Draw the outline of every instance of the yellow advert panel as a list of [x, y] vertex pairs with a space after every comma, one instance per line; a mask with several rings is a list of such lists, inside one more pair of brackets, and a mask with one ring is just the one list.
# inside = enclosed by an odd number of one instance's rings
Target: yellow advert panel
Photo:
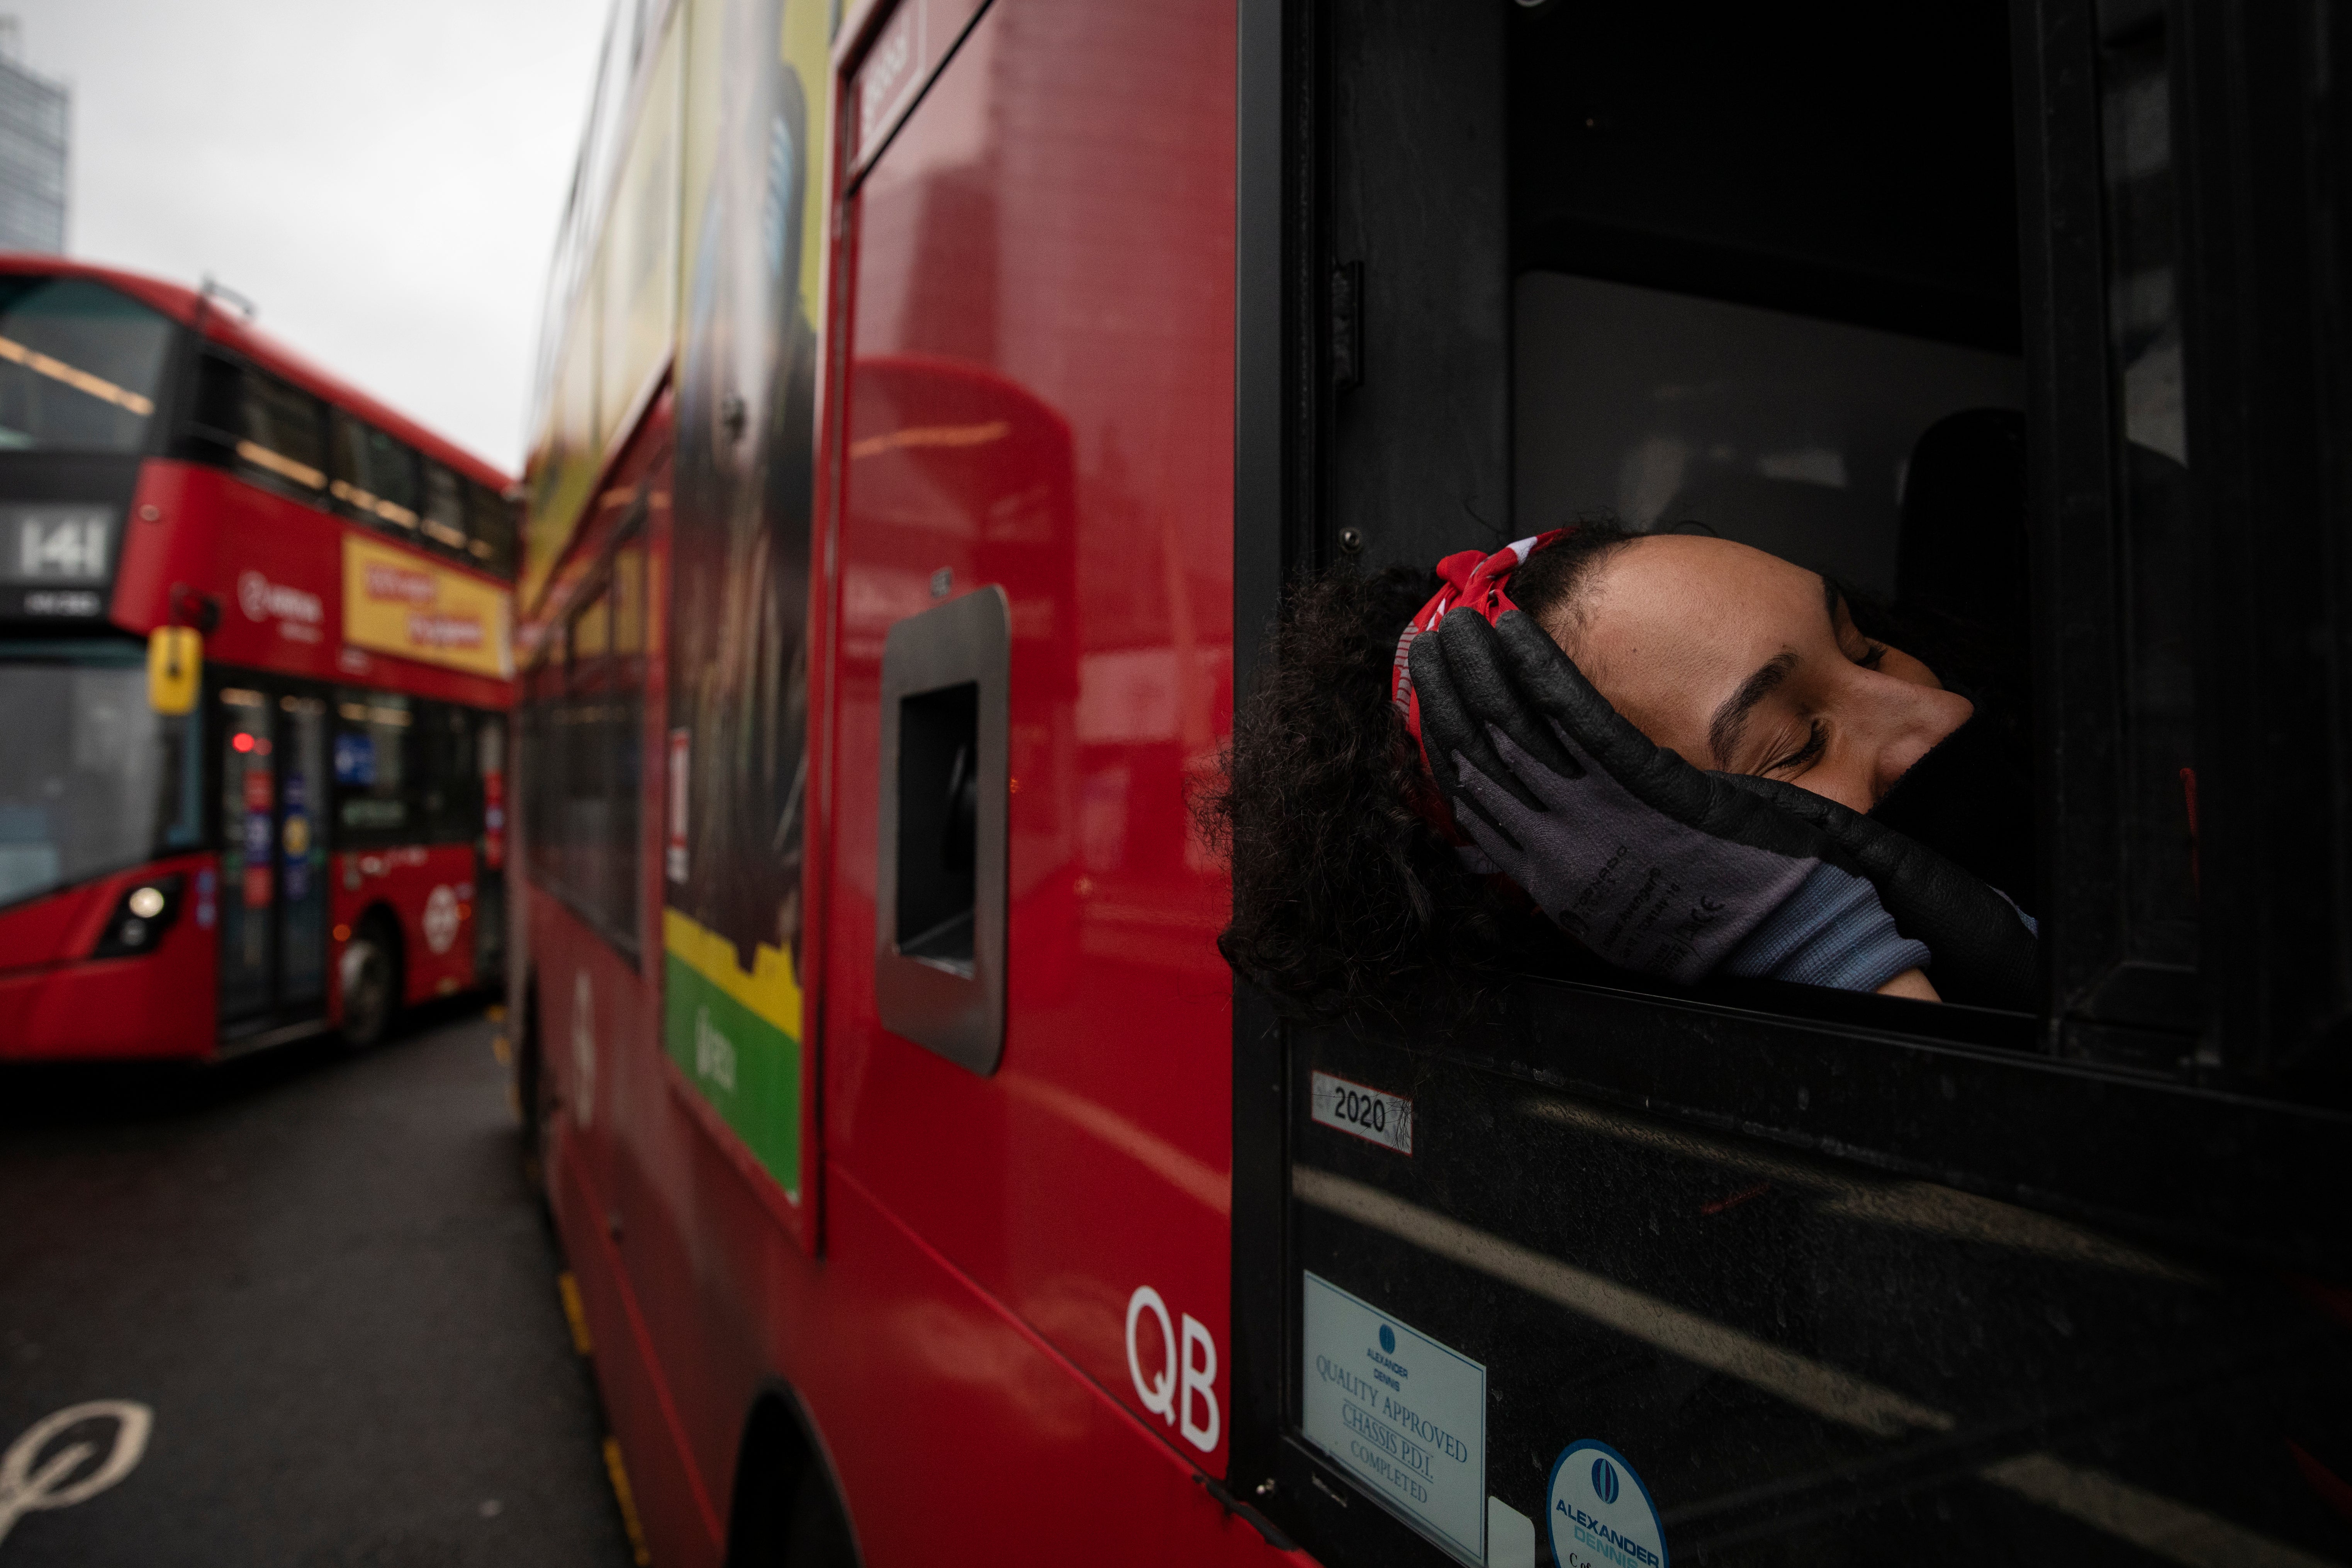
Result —
[[486, 676], [510, 679], [513, 670], [510, 639], [510, 597], [508, 592], [440, 566], [400, 548], [347, 532], [344, 537], [344, 640], [353, 646]]

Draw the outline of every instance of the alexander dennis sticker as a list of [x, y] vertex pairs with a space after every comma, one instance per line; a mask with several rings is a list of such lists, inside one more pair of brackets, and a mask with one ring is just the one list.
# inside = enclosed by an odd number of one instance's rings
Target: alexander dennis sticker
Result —
[[1409, 1155], [1412, 1152], [1412, 1100], [1346, 1080], [1318, 1070], [1311, 1078], [1311, 1117], [1315, 1122], [1379, 1143]]
[[1645, 1487], [1622, 1455], [1604, 1443], [1587, 1438], [1570, 1445], [1553, 1464], [1547, 1510], [1553, 1556], [1559, 1568], [1667, 1568], [1668, 1557], [1659, 1517]]
[[1441, 1542], [1477, 1563], [1486, 1560], [1486, 1368], [1310, 1273], [1304, 1274], [1304, 1434], [1376, 1495], [1384, 1499]]

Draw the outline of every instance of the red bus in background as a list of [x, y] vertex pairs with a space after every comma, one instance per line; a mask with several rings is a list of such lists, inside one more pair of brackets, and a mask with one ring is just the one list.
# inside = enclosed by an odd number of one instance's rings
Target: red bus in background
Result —
[[[494, 981], [502, 968], [506, 719], [513, 693], [509, 630], [515, 529], [507, 476], [276, 343], [215, 293], [52, 258], [0, 257], [0, 719], [12, 739], [0, 761], [0, 1060], [212, 1057], [340, 1028], [357, 1042], [377, 1038], [402, 1005]], [[168, 626], [200, 638], [201, 685], [174, 714], [152, 700], [149, 638]]]

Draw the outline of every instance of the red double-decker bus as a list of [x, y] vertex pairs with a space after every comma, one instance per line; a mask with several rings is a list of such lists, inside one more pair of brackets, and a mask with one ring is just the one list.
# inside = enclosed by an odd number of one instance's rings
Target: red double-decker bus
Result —
[[[2348, 38], [2319, 5], [2079, 0], [1858, 9], [1482, 0], [619, 0], [553, 282], [526, 526], [514, 956], [520, 1086], [651, 1560], [687, 1565], [1274, 1562], [1296, 1551], [1337, 1566], [2352, 1563], [2352, 632]], [[1953, 792], [1951, 829], [1999, 840], [2039, 945], [1998, 1006], [1716, 978], [1683, 986], [1538, 947], [1409, 994], [1443, 956], [1444, 859], [1386, 773], [1391, 664], [1438, 563], [1601, 512], [1622, 520], [1630, 562], [1694, 524], [1816, 576], [1792, 604], [1954, 617], [1969, 632], [2004, 770]], [[1393, 943], [1400, 997], [1340, 1016], [1237, 980], [1216, 945], [1239, 884], [1244, 923], [1286, 900]], [[1262, 860], [1229, 866], [1187, 813], [1240, 732]], [[1361, 620], [1271, 636], [1298, 585], [1377, 571]], [[1697, 730], [1799, 663], [1795, 643], [1706, 680]], [[1676, 610], [1692, 648], [1748, 605], [1693, 590]], [[1310, 861], [1395, 866], [1386, 906]], [[1287, 975], [1349, 979], [1297, 927]], [[1282, 928], [1260, 927], [1258, 974], [1285, 983]]]
[[0, 257], [0, 721], [12, 739], [0, 761], [0, 1060], [211, 1057], [340, 1028], [356, 1042], [373, 1040], [403, 1005], [492, 981], [502, 971], [506, 717], [511, 702], [510, 595], [516, 531], [506, 476], [258, 332], [226, 295], [50, 258]]

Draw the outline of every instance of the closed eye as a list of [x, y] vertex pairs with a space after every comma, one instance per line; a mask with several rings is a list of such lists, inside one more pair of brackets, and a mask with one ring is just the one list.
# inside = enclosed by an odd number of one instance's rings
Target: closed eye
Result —
[[1768, 764], [1762, 771], [1767, 774], [1790, 771], [1801, 771], [1821, 759], [1826, 750], [1827, 726], [1818, 718], [1811, 722], [1807, 739], [1801, 746], [1782, 758]]
[[1867, 643], [1867, 652], [1853, 660], [1858, 667], [1874, 671], [1879, 669], [1889, 649], [1885, 645]]

